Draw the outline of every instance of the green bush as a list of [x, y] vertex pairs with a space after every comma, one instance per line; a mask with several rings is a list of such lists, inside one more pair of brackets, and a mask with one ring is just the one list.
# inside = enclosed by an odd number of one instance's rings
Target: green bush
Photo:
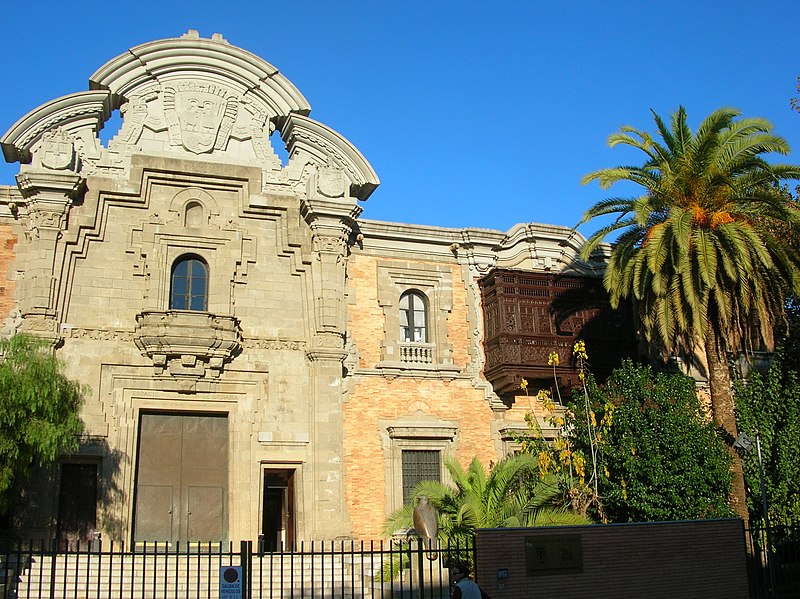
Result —
[[[657, 374], [649, 367], [627, 361], [602, 385], [598, 385], [591, 376], [587, 377], [586, 396], [581, 389], [574, 393], [572, 402], [574, 445], [589, 456], [589, 440], [592, 429], [596, 439], [598, 488], [597, 517], [610, 522], [656, 521], [724, 517], [734, 515], [727, 503], [731, 480], [731, 458], [722, 440], [698, 398], [694, 379], [680, 375]], [[587, 419], [585, 406], [588, 395], [589, 414]]]

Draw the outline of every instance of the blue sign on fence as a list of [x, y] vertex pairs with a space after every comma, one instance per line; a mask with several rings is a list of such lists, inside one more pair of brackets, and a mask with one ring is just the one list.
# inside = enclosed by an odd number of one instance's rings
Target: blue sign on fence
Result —
[[242, 599], [242, 570], [241, 566], [220, 566], [220, 591], [219, 595], [220, 599]]

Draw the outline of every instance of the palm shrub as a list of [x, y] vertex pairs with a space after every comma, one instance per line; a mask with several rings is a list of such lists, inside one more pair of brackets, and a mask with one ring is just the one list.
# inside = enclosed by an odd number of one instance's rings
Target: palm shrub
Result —
[[524, 453], [506, 457], [498, 462], [487, 472], [483, 464], [475, 457], [466, 470], [455, 459], [448, 459], [445, 463], [452, 482], [424, 481], [416, 486], [408, 504], [391, 514], [386, 521], [384, 529], [388, 537], [400, 530], [412, 527], [413, 506], [420, 495], [425, 495], [437, 510], [439, 525], [439, 538], [442, 543], [463, 546], [471, 541], [474, 530], [481, 528], [584, 524], [589, 523], [585, 517], [572, 513], [561, 505], [558, 483], [553, 475], [539, 477], [537, 457]]

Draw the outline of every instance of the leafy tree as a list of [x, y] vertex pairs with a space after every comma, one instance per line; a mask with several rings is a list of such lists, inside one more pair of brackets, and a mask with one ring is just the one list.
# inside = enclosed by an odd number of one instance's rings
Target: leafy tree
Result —
[[[783, 318], [785, 297], [800, 292], [800, 257], [771, 232], [768, 222], [787, 223], [796, 228], [800, 220], [798, 209], [787, 202], [778, 185], [781, 181], [800, 178], [800, 166], [767, 164], [763, 154], [790, 152], [786, 141], [772, 133], [772, 125], [762, 118], [739, 118], [739, 111], [725, 107], [714, 112], [702, 122], [695, 133], [690, 129], [683, 106], [672, 114], [669, 126], [653, 112], [659, 138], [628, 126], [609, 137], [609, 145], [630, 145], [646, 155], [642, 166], [621, 166], [599, 170], [584, 177], [583, 183], [597, 180], [604, 189], [622, 180], [640, 185], [644, 194], [631, 198], [611, 198], [598, 202], [584, 214], [581, 223], [601, 216], [616, 215], [617, 219], [591, 236], [581, 254], [586, 260], [607, 236], [618, 233], [603, 279], [614, 307], [630, 297], [646, 340], [659, 352], [705, 359], [710, 390], [713, 419], [723, 431], [730, 447], [737, 434], [728, 353], [771, 345], [774, 325]], [[734, 456], [733, 504], [744, 519], [747, 515], [741, 462]]]
[[0, 513], [5, 513], [11, 504], [14, 487], [28, 477], [33, 466], [53, 463], [64, 452], [74, 451], [78, 446], [78, 436], [84, 428], [78, 414], [82, 401], [82, 391], [77, 383], [66, 378], [57, 359], [46, 349], [39, 339], [23, 335], [17, 335], [9, 339], [0, 340], [0, 455]]
[[[691, 377], [653, 372], [650, 367], [626, 361], [600, 386], [589, 375], [587, 384], [590, 410], [590, 423], [596, 426], [591, 434], [584, 418], [576, 418], [572, 423], [575, 449], [587, 451], [590, 434], [595, 437], [597, 446], [599, 499], [604, 519], [611, 522], [658, 521], [720, 517], [732, 515], [727, 503], [731, 480], [731, 459], [723, 441], [698, 399], [695, 382]], [[576, 392], [573, 397], [574, 411], [578, 412], [585, 399], [583, 393]]]
[[520, 454], [507, 457], [495, 464], [487, 474], [485, 467], [478, 459], [474, 459], [466, 470], [455, 460], [445, 461], [452, 481], [452, 485], [434, 481], [423, 481], [414, 489], [410, 503], [389, 516], [385, 524], [385, 533], [390, 536], [400, 529], [412, 527], [413, 506], [420, 495], [427, 496], [438, 512], [440, 539], [448, 543], [463, 545], [470, 540], [475, 528], [586, 524], [588, 520], [559, 506], [558, 486], [552, 475], [543, 478], [539, 478], [537, 458], [530, 454]]
[[[800, 374], [793, 370], [786, 370], [780, 354], [765, 374], [753, 373], [745, 384], [739, 380], [735, 387], [738, 426], [740, 430], [751, 436], [759, 435], [761, 440], [766, 492], [768, 498], [770, 523], [774, 525], [795, 525], [800, 523], [800, 458]], [[748, 505], [753, 519], [758, 520], [762, 518], [762, 508], [757, 453], [753, 450], [745, 455], [743, 462], [746, 484], [750, 491]]]

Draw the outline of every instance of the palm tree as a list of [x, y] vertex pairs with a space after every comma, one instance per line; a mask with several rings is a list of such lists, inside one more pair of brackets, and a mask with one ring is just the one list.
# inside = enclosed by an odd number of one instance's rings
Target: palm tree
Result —
[[[710, 114], [694, 132], [689, 128], [684, 107], [678, 107], [668, 125], [653, 111], [659, 139], [632, 127], [623, 127], [608, 139], [612, 147], [620, 144], [640, 149], [647, 158], [642, 166], [621, 166], [599, 170], [584, 176], [583, 183], [597, 180], [604, 189], [622, 180], [640, 185], [644, 194], [631, 198], [611, 198], [600, 201], [584, 214], [581, 224], [599, 216], [616, 215], [616, 219], [590, 237], [581, 254], [585, 260], [609, 234], [618, 233], [603, 279], [614, 307], [623, 299], [632, 300], [645, 340], [664, 355], [678, 355], [706, 362], [713, 416], [730, 446], [737, 436], [728, 355], [772, 345], [772, 326], [783, 319], [785, 296], [800, 291], [800, 258], [774, 234], [776, 222], [797, 229], [800, 214], [778, 187], [781, 181], [800, 178], [800, 166], [766, 163], [763, 154], [789, 152], [787, 141], [772, 133], [772, 124], [762, 118], [739, 118], [739, 110], [724, 107]], [[738, 513], [747, 518], [741, 462], [734, 453], [734, 486], [731, 498]]]
[[465, 471], [457, 460], [447, 460], [445, 464], [452, 480], [452, 485], [434, 481], [423, 481], [415, 488], [408, 504], [391, 514], [385, 524], [385, 533], [390, 536], [399, 530], [412, 527], [413, 507], [418, 497], [425, 495], [438, 511], [439, 525], [439, 537], [446, 543], [463, 546], [470, 540], [475, 529], [481, 528], [583, 524], [590, 522], [584, 516], [572, 513], [559, 505], [561, 498], [557, 481], [553, 475], [540, 479], [537, 457], [531, 454], [519, 454], [504, 458], [492, 467], [488, 474], [483, 464], [476, 457]]

